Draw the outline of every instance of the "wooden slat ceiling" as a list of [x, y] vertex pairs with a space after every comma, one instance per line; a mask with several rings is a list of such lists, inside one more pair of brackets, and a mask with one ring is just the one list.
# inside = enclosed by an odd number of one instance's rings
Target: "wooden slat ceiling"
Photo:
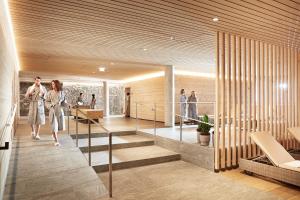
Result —
[[[294, 0], [62, 0], [10, 0], [10, 6], [17, 39], [17, 43], [21, 58], [22, 70], [42, 70], [46, 67], [69, 71], [82, 73], [83, 68], [90, 74], [104, 59], [106, 62], [117, 61], [129, 67], [126, 76], [135, 71], [136, 65], [130, 67], [131, 62], [149, 63], [155, 72], [162, 65], [175, 65], [182, 69], [196, 70], [208, 72], [214, 71], [215, 35], [217, 30], [228, 32], [275, 44], [300, 48], [300, 0]], [[87, 63], [92, 59], [91, 65], [86, 65], [64, 62], [64, 59], [72, 59]], [[114, 79], [123, 77], [112, 73], [107, 75]], [[43, 67], [43, 57], [48, 57], [48, 64]], [[218, 23], [211, 20], [215, 17], [219, 17]]]

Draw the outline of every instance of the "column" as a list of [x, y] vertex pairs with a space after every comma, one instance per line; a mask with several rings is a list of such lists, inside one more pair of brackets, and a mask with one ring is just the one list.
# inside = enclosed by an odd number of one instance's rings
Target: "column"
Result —
[[104, 80], [103, 85], [104, 93], [103, 91], [104, 97], [104, 116], [107, 117], [109, 116], [109, 84], [106, 80], [105, 82]]
[[165, 116], [164, 114], [165, 122], [165, 126], [174, 126], [175, 122], [175, 77], [174, 73], [175, 69], [174, 66], [166, 66], [165, 69], [165, 111]]

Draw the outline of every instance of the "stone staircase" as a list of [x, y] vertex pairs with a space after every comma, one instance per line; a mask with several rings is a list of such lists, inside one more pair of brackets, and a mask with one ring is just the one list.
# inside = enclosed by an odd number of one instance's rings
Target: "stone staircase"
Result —
[[[112, 137], [113, 157], [112, 156], [113, 168], [114, 170], [131, 168], [136, 167], [156, 164], [180, 160], [181, 158], [180, 154], [170, 151], [155, 145], [153, 138], [145, 136], [138, 135], [134, 132], [127, 131], [123, 132], [116, 132], [112, 133]], [[108, 171], [108, 161], [109, 157], [108, 146], [108, 138], [105, 134], [93, 133], [91, 141], [91, 151], [92, 165], [94, 169], [97, 173], [104, 172]], [[85, 135], [80, 135], [78, 145], [80, 149], [88, 160], [88, 134]], [[74, 136], [71, 137], [75, 138]]]

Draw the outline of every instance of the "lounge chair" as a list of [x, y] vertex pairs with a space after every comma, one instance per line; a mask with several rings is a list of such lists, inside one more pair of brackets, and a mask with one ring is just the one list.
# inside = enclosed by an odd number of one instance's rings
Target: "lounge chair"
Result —
[[257, 174], [278, 180], [284, 182], [298, 186], [300, 186], [300, 160], [296, 160], [285, 150], [283, 146], [277, 142], [271, 134], [267, 132], [256, 132], [250, 135], [252, 140], [256, 143], [265, 154], [265, 157], [258, 157], [251, 159], [241, 159], [239, 163], [240, 168], [248, 172]]
[[[297, 140], [300, 145], [300, 127], [294, 127], [292, 128], [288, 128], [288, 132]], [[296, 148], [289, 151], [289, 152], [295, 159], [300, 160], [300, 149], [298, 148]]]

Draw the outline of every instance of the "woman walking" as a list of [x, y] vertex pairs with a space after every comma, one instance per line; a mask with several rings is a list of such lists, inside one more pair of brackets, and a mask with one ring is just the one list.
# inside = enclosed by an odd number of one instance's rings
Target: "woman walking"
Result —
[[185, 94], [185, 90], [183, 89], [181, 89], [180, 94], [180, 114], [183, 119], [183, 121], [186, 117], [186, 105], [187, 99]]
[[195, 91], [192, 91], [190, 96], [188, 98], [188, 118], [195, 119], [199, 118], [198, 117], [197, 114], [198, 116], [197, 111], [197, 98], [195, 94]]
[[49, 119], [51, 130], [53, 135], [54, 143], [55, 147], [60, 145], [58, 139], [58, 131], [61, 131], [65, 129], [64, 113], [63, 108], [66, 104], [65, 95], [62, 90], [62, 86], [60, 82], [57, 80], [53, 80], [51, 83], [51, 89], [48, 93], [46, 97], [45, 103], [47, 108], [49, 109]]

